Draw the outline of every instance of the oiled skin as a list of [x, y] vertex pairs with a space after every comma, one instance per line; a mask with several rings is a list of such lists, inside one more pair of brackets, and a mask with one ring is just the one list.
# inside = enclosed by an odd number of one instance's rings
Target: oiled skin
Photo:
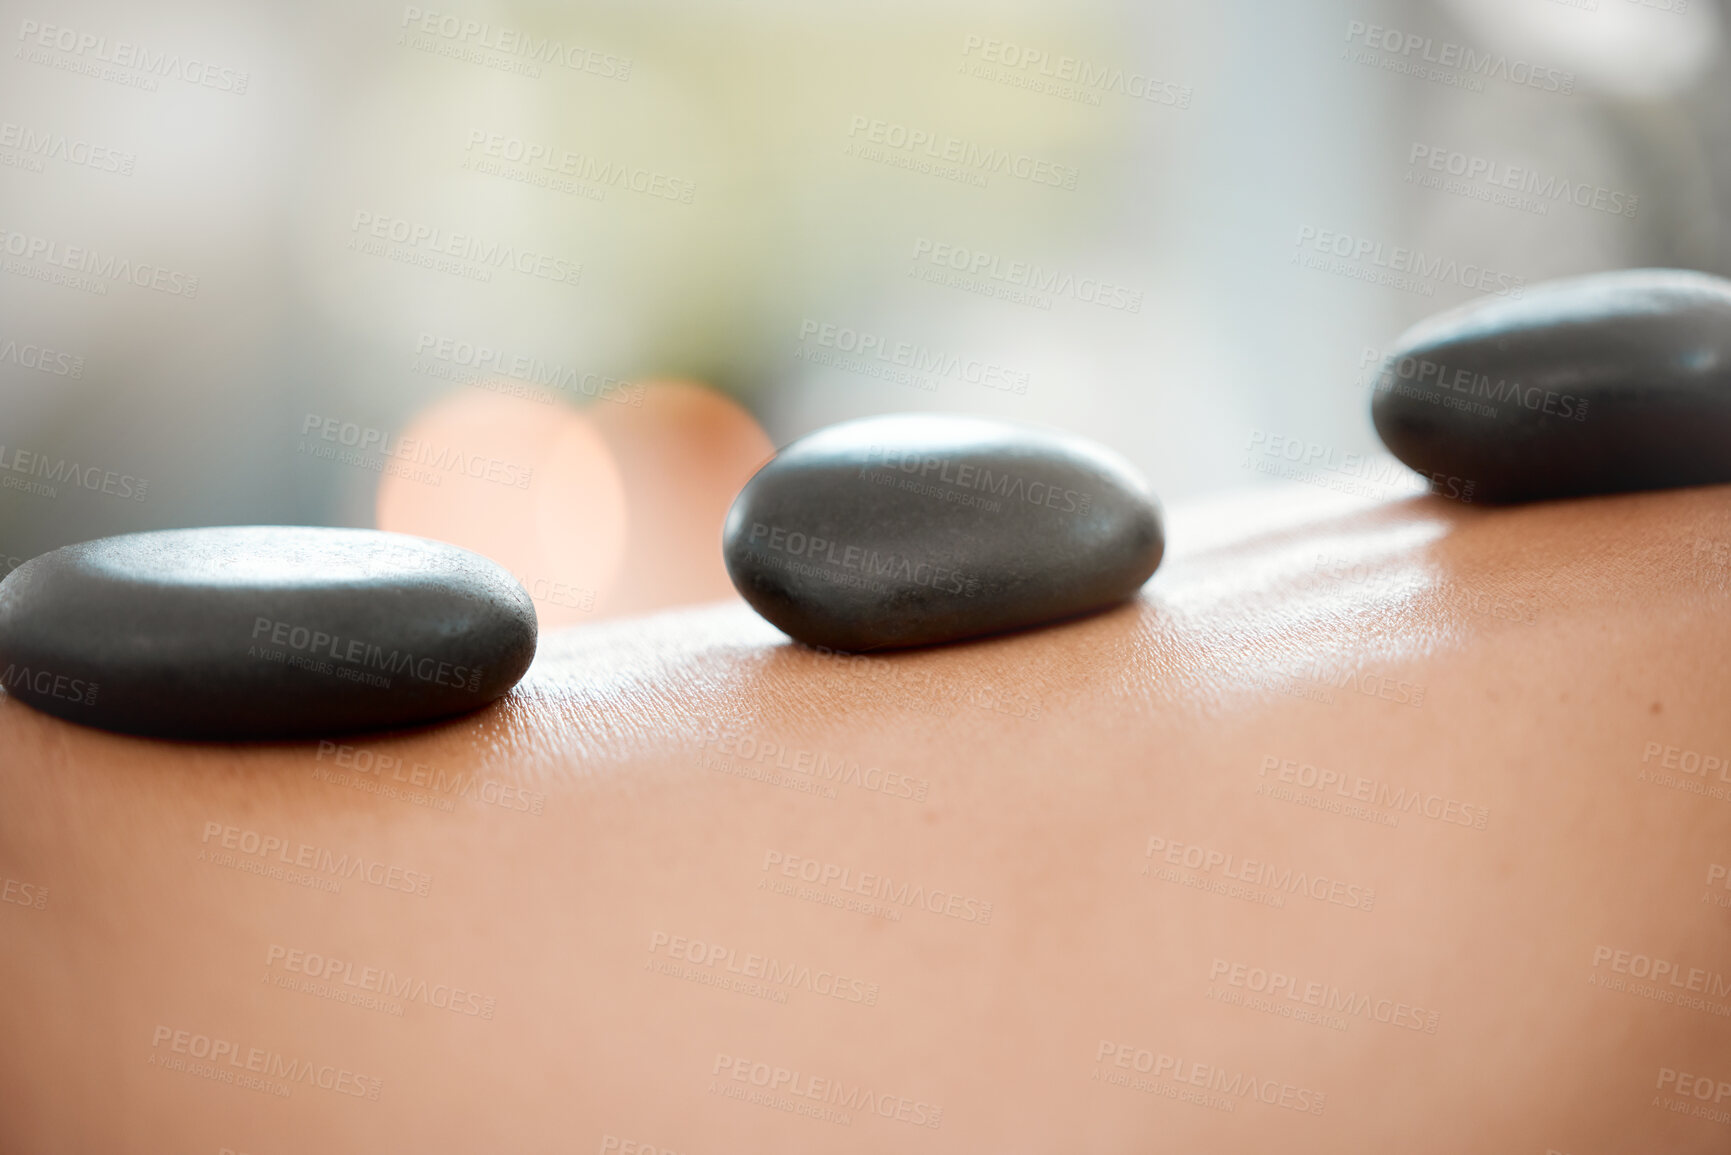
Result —
[[[1280, 530], [1256, 530], [1253, 506], [1172, 512], [1171, 553], [1137, 603], [1080, 622], [981, 643], [853, 661], [794, 647], [738, 603], [549, 635], [526, 681], [497, 707], [455, 723], [359, 745], [490, 783], [442, 809], [333, 784], [317, 745], [193, 746], [110, 736], [0, 701], [0, 873], [14, 883], [0, 912], [0, 1151], [17, 1152], [627, 1151], [720, 1152], [1718, 1152], [1731, 1148], [1731, 1124], [1664, 1109], [1731, 1077], [1731, 1017], [1609, 989], [1618, 949], [1731, 979], [1731, 892], [1711, 869], [1731, 863], [1731, 785], [1683, 753], [1731, 754], [1731, 486], [1488, 510], [1423, 500], [1352, 511], [1289, 498]], [[490, 1020], [400, 996], [401, 1016], [279, 987], [288, 950], [307, 950], [494, 999]], [[323, 892], [199, 859], [212, 823], [419, 872]], [[904, 905], [896, 921], [781, 894], [776, 851], [957, 894], [957, 916]], [[656, 972], [677, 935], [734, 951], [686, 973], [722, 977], [755, 954], [876, 986], [873, 1006], [757, 978], [785, 1002]], [[1435, 797], [1439, 818], [1360, 819], [1273, 796], [1285, 759]], [[1249, 858], [1346, 884], [1275, 906], [1147, 876], [1174, 842], [1236, 856], [1195, 875], [1218, 880]], [[319, 1072], [283, 1097], [172, 1070], [178, 1029], [238, 1045], [282, 1054]], [[1320, 1024], [1221, 1001], [1236, 962], [1372, 998]], [[793, 782], [818, 783], [817, 758], [888, 773], [824, 796], [730, 774], [717, 733], [780, 744]], [[751, 1065], [822, 1099], [830, 1079], [883, 1094], [840, 1126], [718, 1093], [752, 1090]], [[1232, 1111], [1175, 1097], [1200, 1062], [1323, 1111], [1309, 1114], [1218, 1089]], [[1330, 687], [1270, 680], [1308, 668], [1332, 683], [1352, 669], [1393, 679]], [[1642, 778], [1646, 770], [1724, 790], [1720, 798]], [[389, 888], [432, 875], [425, 897]], [[1152, 1092], [1095, 1077], [1144, 1078]]]

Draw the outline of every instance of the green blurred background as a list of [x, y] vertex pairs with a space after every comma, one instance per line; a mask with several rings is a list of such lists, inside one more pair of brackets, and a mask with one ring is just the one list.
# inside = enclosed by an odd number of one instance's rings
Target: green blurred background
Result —
[[[1405, 325], [1436, 310], [1559, 275], [1652, 263], [1728, 271], [1731, 87], [1722, 45], [1726, 9], [1708, 0], [1121, 3], [473, 3], [6, 4], [9, 62], [0, 79], [0, 204], [0, 566], [75, 540], [128, 530], [239, 522], [387, 525], [480, 547], [544, 586], [536, 600], [561, 623], [724, 595], [712, 538], [730, 494], [771, 445], [840, 419], [897, 410], [965, 411], [1059, 426], [1102, 440], [1140, 465], [1164, 500], [1295, 479], [1359, 501], [1409, 492], [1397, 470], [1289, 469], [1270, 443], [1375, 457], [1366, 393], [1370, 363]], [[427, 475], [415, 444], [520, 466], [526, 484]], [[1398, 246], [1466, 272], [1393, 279], [1376, 262]], [[1478, 72], [1424, 63], [1464, 49], [1493, 64]]]

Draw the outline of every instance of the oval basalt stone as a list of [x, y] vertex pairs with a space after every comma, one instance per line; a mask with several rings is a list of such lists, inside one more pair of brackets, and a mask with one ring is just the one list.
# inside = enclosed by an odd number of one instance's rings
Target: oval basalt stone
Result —
[[1405, 331], [1381, 364], [1372, 403], [1373, 422], [1383, 442], [1398, 459], [1432, 479], [1434, 491], [1469, 489], [1472, 500], [1510, 502], [1731, 481], [1731, 281], [1685, 270], [1643, 269], [1589, 275], [1533, 285], [1521, 298], [1479, 302], [1440, 314]]
[[899, 415], [853, 421], [823, 429], [786, 446], [748, 482], [732, 505], [724, 530], [725, 565], [738, 592], [766, 619], [799, 641], [840, 650], [865, 651], [948, 642], [1051, 622], [1112, 605], [1133, 596], [1154, 571], [1163, 553], [1160, 509], [1140, 476], [1117, 455], [1078, 437], [1000, 421], [947, 415]]
[[183, 738], [283, 738], [412, 725], [472, 710], [506, 693], [526, 671], [536, 651], [537, 621], [532, 601], [509, 573], [488, 559], [450, 545], [403, 535], [356, 529], [244, 526], [135, 533], [68, 546], [29, 560], [0, 582], [0, 685], [10, 695], [61, 718], [126, 733]]

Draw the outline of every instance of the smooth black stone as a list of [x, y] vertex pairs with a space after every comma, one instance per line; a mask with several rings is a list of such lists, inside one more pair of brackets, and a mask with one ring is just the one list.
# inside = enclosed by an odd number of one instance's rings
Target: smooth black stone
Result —
[[0, 687], [44, 712], [84, 724], [128, 733], [185, 738], [295, 737], [410, 725], [476, 709], [506, 693], [526, 671], [536, 651], [537, 623], [532, 601], [507, 571], [487, 559], [453, 546], [404, 535], [353, 529], [249, 526], [176, 530], [122, 535], [60, 548], [26, 562], [0, 583]]
[[1372, 405], [1373, 422], [1385, 445], [1401, 461], [1432, 478], [1432, 492], [1458, 491], [1469, 481], [1471, 501], [1511, 502], [1731, 481], [1731, 281], [1688, 271], [1653, 269], [1596, 274], [1534, 285], [1521, 299], [1485, 301], [1440, 314], [1406, 331], [1381, 366]]
[[763, 617], [799, 641], [840, 650], [863, 651], [939, 643], [1047, 623], [1104, 607], [1132, 597], [1154, 571], [1164, 551], [1160, 511], [1142, 479], [1119, 457], [1084, 439], [1004, 422], [956, 416], [900, 415], [854, 421], [826, 428], [788, 445], [751, 479], [736, 498], [724, 528], [724, 559], [734, 586]]

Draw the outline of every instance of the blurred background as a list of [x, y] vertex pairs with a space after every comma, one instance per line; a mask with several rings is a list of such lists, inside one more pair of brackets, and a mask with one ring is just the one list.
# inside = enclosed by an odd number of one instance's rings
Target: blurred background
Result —
[[57, 3], [5, 4], [0, 141], [0, 571], [73, 540], [144, 529], [239, 522], [377, 526], [451, 541], [493, 556], [520, 577], [549, 628], [728, 596], [717, 539], [732, 494], [777, 445], [839, 419], [904, 410], [967, 412], [1063, 427], [1107, 443], [1141, 467], [1165, 502], [1250, 486], [1310, 484], [1358, 501], [1415, 492], [1417, 480], [1381, 455], [1367, 413], [1376, 360], [1403, 327], [1432, 312], [1570, 274], [1647, 264], [1731, 272], [1731, 80], [1717, 0], [1301, 0], [789, 3], [555, 2]]

